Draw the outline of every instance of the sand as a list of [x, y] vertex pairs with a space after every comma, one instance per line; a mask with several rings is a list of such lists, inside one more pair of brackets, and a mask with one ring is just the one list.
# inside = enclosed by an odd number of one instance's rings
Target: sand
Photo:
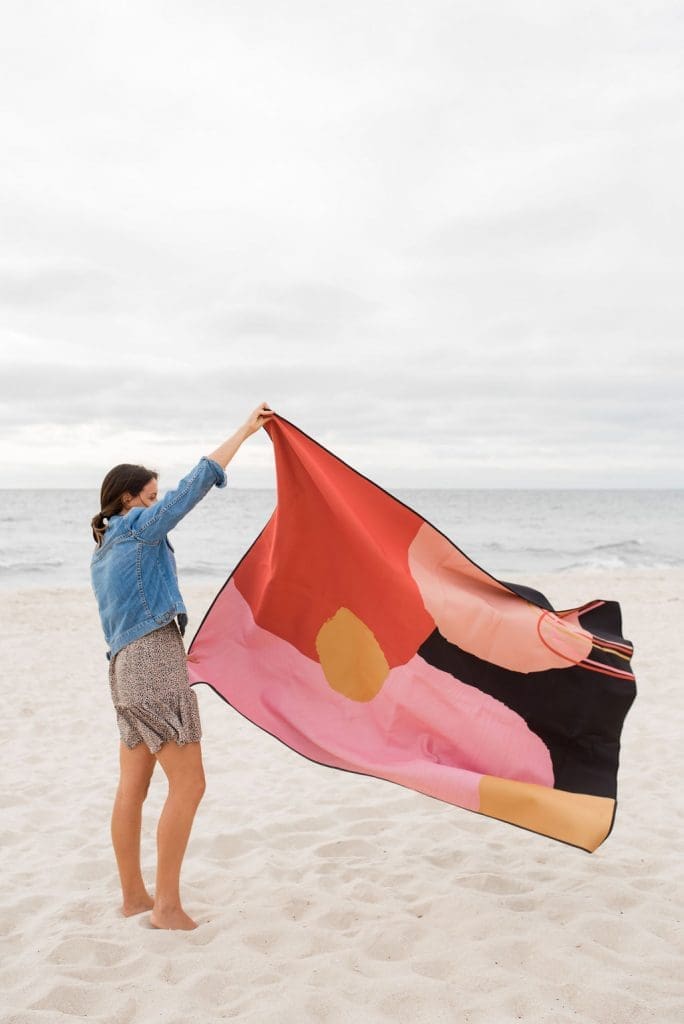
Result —
[[[242, 718], [205, 686], [196, 687], [204, 728], [203, 753], [208, 785], [189, 843], [181, 882], [185, 907], [200, 923], [192, 933], [151, 929], [148, 915], [121, 917], [118, 878], [108, 831], [118, 769], [118, 734], [109, 695], [104, 642], [90, 588], [0, 591], [2, 634], [2, 886], [0, 987], [3, 1023], [73, 1021], [75, 1016], [103, 1022], [250, 1022], [493, 1024], [500, 1022], [672, 1022], [684, 1020], [682, 973], [682, 776], [682, 571], [634, 570], [518, 577], [543, 591], [559, 610], [596, 598], [617, 599], [622, 604], [624, 636], [635, 644], [636, 700], [627, 718], [622, 739], [617, 818], [612, 833], [593, 855], [386, 782], [314, 765]], [[150, 889], [154, 883], [155, 827], [167, 788], [157, 766], [143, 818], [143, 870]], [[182, 586], [190, 612], [187, 645], [218, 586]]]

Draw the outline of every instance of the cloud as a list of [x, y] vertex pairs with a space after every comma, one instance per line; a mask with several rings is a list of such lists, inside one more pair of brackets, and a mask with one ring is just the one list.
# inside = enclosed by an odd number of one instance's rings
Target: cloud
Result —
[[[139, 442], [151, 458], [171, 455], [172, 439], [187, 438], [187, 451], [225, 435], [263, 398], [311, 433], [396, 482], [458, 480], [459, 466], [480, 464], [479, 480], [542, 481], [603, 482], [607, 465], [624, 484], [681, 482], [682, 418], [680, 402], [682, 366], [680, 58], [684, 25], [675, 2], [657, 2], [645, 13], [620, 3], [442, 2], [405, 6], [372, 0], [357, 6], [295, 0], [285, 8], [267, 0], [233, 4], [97, 5], [71, 0], [16, 6], [4, 16], [0, 69], [6, 106], [0, 176], [1, 467], [5, 480], [44, 481], [52, 466], [80, 481], [99, 472], [101, 457]], [[268, 479], [268, 448], [253, 446], [241, 456], [246, 480]], [[40, 433], [56, 440], [46, 456]]]

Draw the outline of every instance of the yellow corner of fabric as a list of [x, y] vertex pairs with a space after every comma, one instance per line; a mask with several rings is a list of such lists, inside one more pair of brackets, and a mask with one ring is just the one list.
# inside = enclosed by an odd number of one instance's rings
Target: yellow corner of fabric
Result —
[[480, 781], [480, 813], [521, 826], [532, 831], [566, 842], [592, 852], [604, 841], [610, 831], [616, 802], [613, 798], [570, 792], [540, 785], [484, 775]]

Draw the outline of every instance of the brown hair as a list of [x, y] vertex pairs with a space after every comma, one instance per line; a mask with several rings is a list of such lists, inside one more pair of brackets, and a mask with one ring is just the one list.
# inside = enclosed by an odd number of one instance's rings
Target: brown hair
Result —
[[100, 495], [101, 510], [91, 520], [92, 533], [97, 546], [101, 547], [106, 529], [105, 522], [110, 516], [120, 514], [123, 510], [123, 493], [128, 492], [135, 498], [152, 478], [158, 479], [158, 473], [143, 466], [130, 464], [121, 464], [112, 468], [105, 476], [101, 486]]

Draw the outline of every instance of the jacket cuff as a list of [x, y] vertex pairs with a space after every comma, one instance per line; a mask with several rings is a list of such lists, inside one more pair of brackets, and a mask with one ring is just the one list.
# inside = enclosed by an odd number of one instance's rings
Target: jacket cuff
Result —
[[225, 487], [227, 483], [226, 473], [219, 463], [212, 459], [206, 456], [202, 456], [199, 462], [203, 461], [207, 462], [212, 468], [215, 474], [215, 484], [218, 488]]

